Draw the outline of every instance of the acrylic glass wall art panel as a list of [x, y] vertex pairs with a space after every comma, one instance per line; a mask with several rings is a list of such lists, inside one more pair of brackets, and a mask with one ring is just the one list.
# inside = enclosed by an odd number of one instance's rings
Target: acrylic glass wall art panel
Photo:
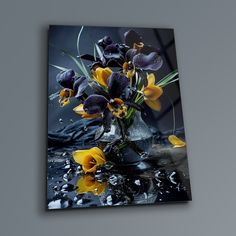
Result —
[[174, 202], [185, 202], [191, 200], [191, 195], [184, 128], [179, 83], [180, 78], [177, 67], [174, 33], [173, 29], [132, 28], [77, 26], [50, 26], [49, 30], [48, 45], [48, 140], [47, 173], [47, 209], [79, 208], [155, 204]]

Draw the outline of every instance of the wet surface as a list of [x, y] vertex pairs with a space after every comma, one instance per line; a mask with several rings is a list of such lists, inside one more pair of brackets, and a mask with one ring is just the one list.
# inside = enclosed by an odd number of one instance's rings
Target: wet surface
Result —
[[[156, 204], [170, 202], [187, 201], [191, 199], [187, 160], [186, 152], [186, 148], [173, 148], [163, 141], [152, 145], [150, 151], [137, 163], [122, 165], [116, 165], [115, 163], [108, 161], [105, 166], [98, 169], [93, 176], [83, 173], [81, 166], [73, 162], [72, 152], [78, 149], [84, 149], [95, 145], [92, 137], [95, 135], [96, 120], [86, 125], [86, 130], [82, 132], [80, 126], [84, 125], [82, 121], [78, 121], [54, 133], [53, 137], [57, 142], [52, 142], [48, 149], [48, 169], [47, 180], [48, 184], [47, 201], [49, 209], [79, 208], [90, 207], [147, 204]], [[80, 131], [80, 138], [72, 138], [76, 137]], [[91, 140], [85, 146], [84, 141]], [[73, 127], [77, 127], [77, 133], [75, 130]], [[51, 141], [51, 135], [48, 136]], [[57, 146], [58, 143], [63, 146]], [[66, 140], [70, 142], [64, 142]]]

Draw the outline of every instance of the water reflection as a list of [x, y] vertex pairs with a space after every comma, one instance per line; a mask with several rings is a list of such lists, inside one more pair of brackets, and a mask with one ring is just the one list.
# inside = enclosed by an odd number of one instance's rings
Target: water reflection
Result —
[[73, 162], [70, 150], [66, 152], [61, 152], [57, 150], [49, 150], [48, 155], [48, 209], [74, 208], [91, 207], [124, 205], [147, 204], [152, 204], [173, 201], [186, 201], [191, 199], [190, 192], [189, 179], [187, 173], [187, 165], [186, 156], [180, 157], [176, 159], [170, 159], [167, 155], [157, 159], [151, 156], [137, 165], [119, 166], [109, 163], [96, 171], [95, 175], [86, 174], [82, 171], [81, 167]]

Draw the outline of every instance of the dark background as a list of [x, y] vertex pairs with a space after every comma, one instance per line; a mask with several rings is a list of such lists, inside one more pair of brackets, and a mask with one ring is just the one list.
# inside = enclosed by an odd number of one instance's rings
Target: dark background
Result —
[[[196, 236], [203, 235], [212, 236], [235, 235], [236, 190], [235, 185], [235, 136], [236, 132], [235, 89], [236, 85], [235, 74], [236, 37], [235, 26], [236, 17], [235, 13], [236, 3], [232, 0], [200, 0], [196, 1], [152, 0], [141, 1], [125, 0], [116, 1], [100, 0], [99, 3], [92, 0], [81, 1], [77, 0], [43, 0], [39, 1], [27, 0], [1, 0], [0, 5], [0, 27], [1, 31], [0, 48], [1, 89], [0, 138], [1, 162], [0, 166], [1, 186], [0, 235], [6, 236], [23, 235], [31, 236], [54, 235], [58, 236], [69, 235], [110, 235], [114, 236], [127, 235], [131, 236], [154, 235]], [[174, 28], [180, 76], [180, 83], [186, 134], [188, 145], [188, 155], [191, 179], [193, 202], [186, 204], [176, 204], [159, 206], [149, 206], [45, 212], [46, 135], [47, 77], [47, 30], [49, 24], [99, 25], [166, 28]]]

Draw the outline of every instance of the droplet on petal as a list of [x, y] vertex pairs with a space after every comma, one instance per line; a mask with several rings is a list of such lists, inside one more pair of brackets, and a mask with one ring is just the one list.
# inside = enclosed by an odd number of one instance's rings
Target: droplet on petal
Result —
[[145, 70], [152, 70], [156, 71], [161, 68], [162, 64], [163, 64], [163, 60], [162, 60], [161, 56], [157, 55], [159, 54], [155, 52], [153, 52], [147, 55], [143, 54], [144, 53], [139, 53], [133, 57], [133, 62], [135, 66], [136, 67]]
[[108, 79], [108, 92], [110, 96], [110, 97], [115, 98], [119, 98], [123, 92], [124, 89], [128, 86], [129, 82], [127, 77], [119, 73], [115, 72], [114, 71]]

